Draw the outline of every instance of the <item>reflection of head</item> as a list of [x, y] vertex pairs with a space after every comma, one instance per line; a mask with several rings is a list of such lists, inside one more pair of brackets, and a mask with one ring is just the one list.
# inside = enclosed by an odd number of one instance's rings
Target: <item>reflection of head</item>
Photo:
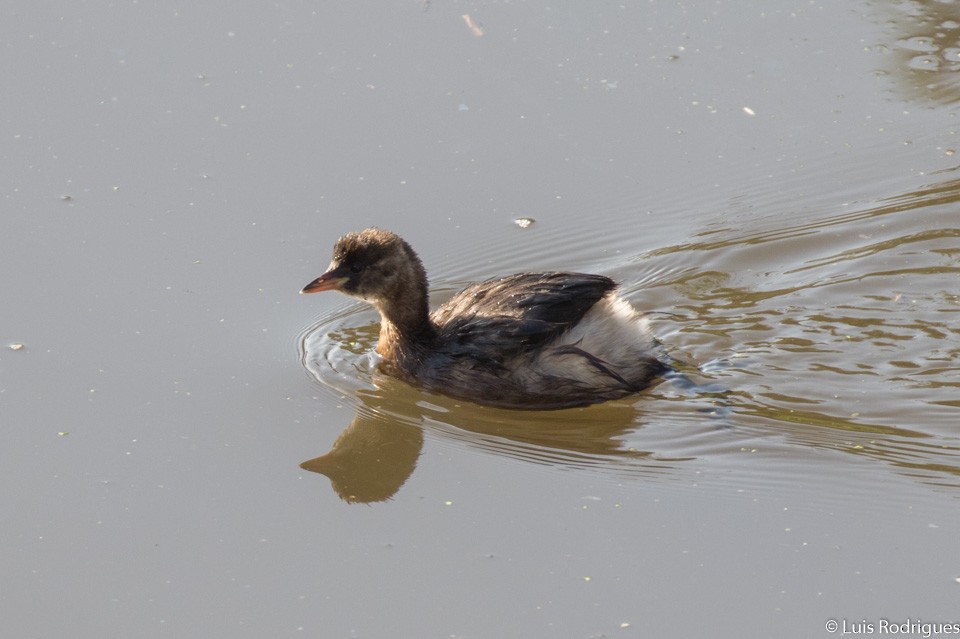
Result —
[[389, 500], [413, 472], [423, 443], [423, 434], [419, 427], [396, 421], [386, 421], [380, 416], [359, 411], [349, 426], [338, 437], [330, 451], [324, 455], [302, 463], [300, 468], [328, 476], [333, 488], [340, 498], [349, 503], [368, 503]]

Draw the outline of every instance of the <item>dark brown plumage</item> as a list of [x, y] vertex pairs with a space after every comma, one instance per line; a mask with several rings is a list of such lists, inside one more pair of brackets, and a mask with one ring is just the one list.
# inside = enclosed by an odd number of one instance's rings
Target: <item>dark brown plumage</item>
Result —
[[426, 274], [418, 256], [402, 238], [385, 230], [369, 229], [341, 237], [336, 244], [328, 271], [301, 290], [302, 294], [335, 289], [373, 304], [381, 313], [381, 326], [377, 349], [383, 371], [436, 392], [484, 404], [525, 409], [560, 408], [594, 403], [635, 393], [652, 383], [666, 368], [656, 357], [657, 344], [647, 328], [645, 319], [615, 293], [616, 284], [606, 276], [563, 272], [521, 273], [472, 284], [430, 315]]

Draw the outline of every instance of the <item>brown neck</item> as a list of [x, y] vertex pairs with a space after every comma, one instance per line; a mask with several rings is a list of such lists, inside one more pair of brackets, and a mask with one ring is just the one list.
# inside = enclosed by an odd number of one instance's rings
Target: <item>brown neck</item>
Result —
[[408, 244], [401, 242], [400, 253], [393, 263], [396, 269], [394, 277], [390, 278], [387, 290], [378, 291], [376, 299], [371, 300], [380, 312], [381, 318], [381, 327], [378, 350], [384, 357], [390, 357], [390, 352], [400, 356], [404, 351], [412, 353], [429, 345], [437, 334], [429, 315], [428, 283], [425, 271], [419, 258]]
[[377, 305], [381, 315], [381, 325], [377, 350], [380, 355], [388, 359], [396, 359], [429, 344], [435, 336], [435, 328], [430, 319], [427, 295], [425, 290], [408, 290], [401, 296], [389, 298], [391, 301]]

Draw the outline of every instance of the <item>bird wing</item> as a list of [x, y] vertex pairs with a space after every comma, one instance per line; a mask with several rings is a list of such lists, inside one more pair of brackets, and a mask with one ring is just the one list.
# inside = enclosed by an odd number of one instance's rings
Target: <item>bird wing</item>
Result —
[[435, 312], [432, 318], [455, 356], [469, 356], [479, 361], [501, 362], [507, 358], [550, 341], [575, 325], [594, 304], [617, 286], [606, 276], [576, 273], [551, 272], [547, 273], [523, 273], [489, 280], [472, 285], [454, 297]]

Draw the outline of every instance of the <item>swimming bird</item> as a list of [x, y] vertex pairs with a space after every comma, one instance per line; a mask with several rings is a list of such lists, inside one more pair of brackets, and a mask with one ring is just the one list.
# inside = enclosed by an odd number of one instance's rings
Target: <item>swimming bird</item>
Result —
[[301, 294], [335, 290], [372, 304], [380, 313], [381, 321], [377, 347], [380, 371], [432, 391], [481, 404], [520, 409], [556, 409], [590, 404], [631, 395], [652, 384], [668, 368], [658, 357], [659, 345], [648, 328], [646, 318], [616, 293], [616, 282], [602, 275], [567, 272], [527, 272], [493, 278], [471, 285], [431, 313], [429, 308], [428, 281], [422, 262], [410, 245], [397, 234], [376, 227], [343, 235], [336, 243], [328, 270], [302, 289]]

